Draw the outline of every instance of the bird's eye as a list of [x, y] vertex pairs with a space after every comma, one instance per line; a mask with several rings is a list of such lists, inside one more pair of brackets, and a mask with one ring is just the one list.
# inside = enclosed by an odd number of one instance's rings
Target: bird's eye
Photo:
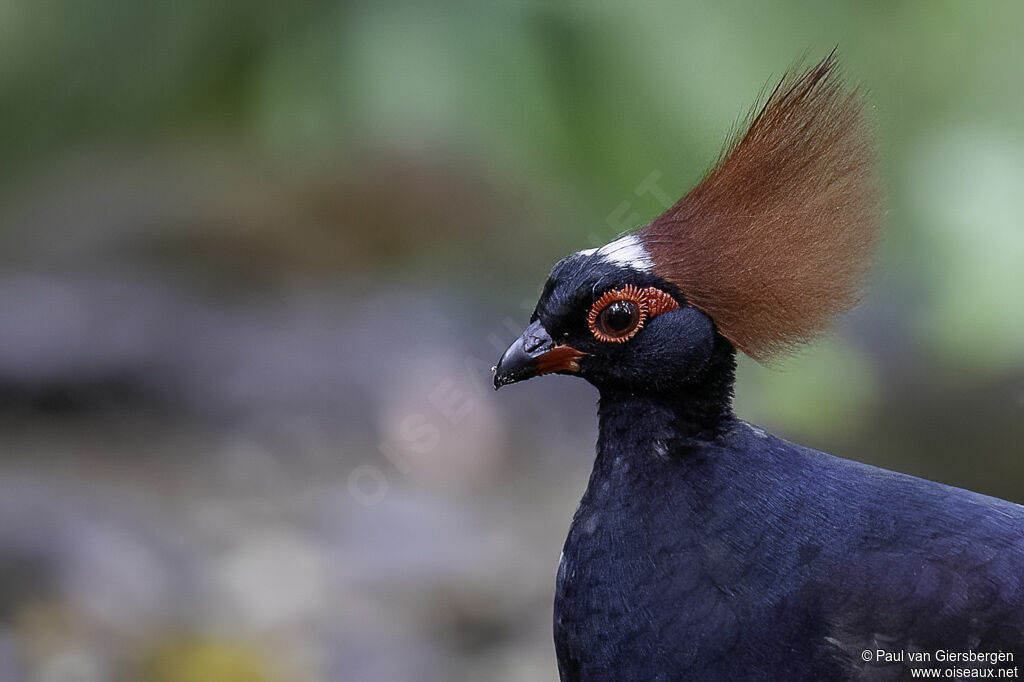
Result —
[[624, 336], [633, 330], [640, 321], [641, 313], [636, 303], [631, 301], [616, 301], [602, 310], [597, 319], [597, 326], [599, 330], [608, 335], [614, 337]]
[[669, 294], [654, 287], [642, 289], [633, 285], [627, 285], [621, 289], [607, 292], [594, 303], [588, 315], [588, 325], [594, 337], [603, 342], [622, 343], [632, 338], [642, 329], [646, 321], [661, 314], [678, 308], [678, 304]]
[[644, 291], [634, 286], [629, 285], [620, 290], [607, 292], [593, 305], [588, 316], [588, 325], [592, 333], [599, 341], [621, 343], [631, 339], [642, 327], [648, 314]]

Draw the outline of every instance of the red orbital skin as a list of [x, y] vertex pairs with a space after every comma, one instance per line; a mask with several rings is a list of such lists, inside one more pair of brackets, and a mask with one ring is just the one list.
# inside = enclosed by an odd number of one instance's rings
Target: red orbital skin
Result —
[[[633, 285], [627, 285], [621, 289], [607, 292], [595, 302], [588, 314], [588, 325], [594, 337], [603, 342], [622, 343], [632, 338], [642, 329], [646, 321], [666, 312], [678, 309], [679, 305], [672, 296], [654, 286], [642, 289]], [[639, 318], [637, 324], [626, 334], [616, 337], [604, 333], [597, 327], [597, 318], [606, 307], [618, 301], [629, 301], [635, 303], [639, 310]], [[537, 358], [537, 376], [561, 371], [579, 372], [579, 361], [587, 354], [568, 345], [559, 345]]]
[[[677, 309], [680, 304], [670, 295], [656, 287], [649, 287], [642, 289], [634, 285], [627, 285], [621, 289], [607, 292], [596, 301], [591, 308], [588, 315], [588, 325], [591, 332], [598, 340], [611, 343], [622, 343], [632, 338], [642, 329], [646, 321], [666, 312]], [[598, 316], [608, 306], [618, 301], [629, 301], [636, 304], [640, 312], [640, 317], [637, 325], [626, 334], [619, 336], [613, 336], [602, 331], [597, 325]]]

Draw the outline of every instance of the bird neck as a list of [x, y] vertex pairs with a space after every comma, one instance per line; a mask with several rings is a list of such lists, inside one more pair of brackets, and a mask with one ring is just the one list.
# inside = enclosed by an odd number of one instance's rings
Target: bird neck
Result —
[[639, 448], [651, 449], [657, 454], [678, 453], [715, 440], [728, 430], [735, 421], [732, 404], [735, 375], [735, 352], [730, 344], [722, 338], [722, 343], [700, 375], [683, 384], [644, 391], [607, 386], [601, 387], [598, 413], [600, 425], [598, 449], [611, 443], [635, 451]]

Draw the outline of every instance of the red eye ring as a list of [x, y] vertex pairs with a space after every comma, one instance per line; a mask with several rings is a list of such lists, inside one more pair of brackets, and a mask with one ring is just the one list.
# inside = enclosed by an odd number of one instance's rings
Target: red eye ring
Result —
[[[588, 327], [595, 338], [602, 342], [623, 343], [634, 337], [643, 327], [647, 320], [661, 314], [679, 308], [678, 303], [667, 293], [655, 287], [641, 289], [634, 285], [627, 285], [621, 289], [606, 292], [593, 304], [588, 314]], [[635, 321], [621, 332], [617, 333], [602, 323], [601, 316], [610, 306], [619, 302], [627, 302], [633, 304], [636, 310]]]

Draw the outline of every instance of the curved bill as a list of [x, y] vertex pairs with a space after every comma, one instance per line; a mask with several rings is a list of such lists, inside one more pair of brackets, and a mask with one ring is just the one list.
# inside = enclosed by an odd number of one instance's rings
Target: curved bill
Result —
[[568, 345], [556, 345], [539, 321], [535, 321], [529, 325], [519, 338], [505, 351], [494, 370], [494, 389], [541, 375], [559, 372], [579, 372], [579, 360], [586, 354]]

